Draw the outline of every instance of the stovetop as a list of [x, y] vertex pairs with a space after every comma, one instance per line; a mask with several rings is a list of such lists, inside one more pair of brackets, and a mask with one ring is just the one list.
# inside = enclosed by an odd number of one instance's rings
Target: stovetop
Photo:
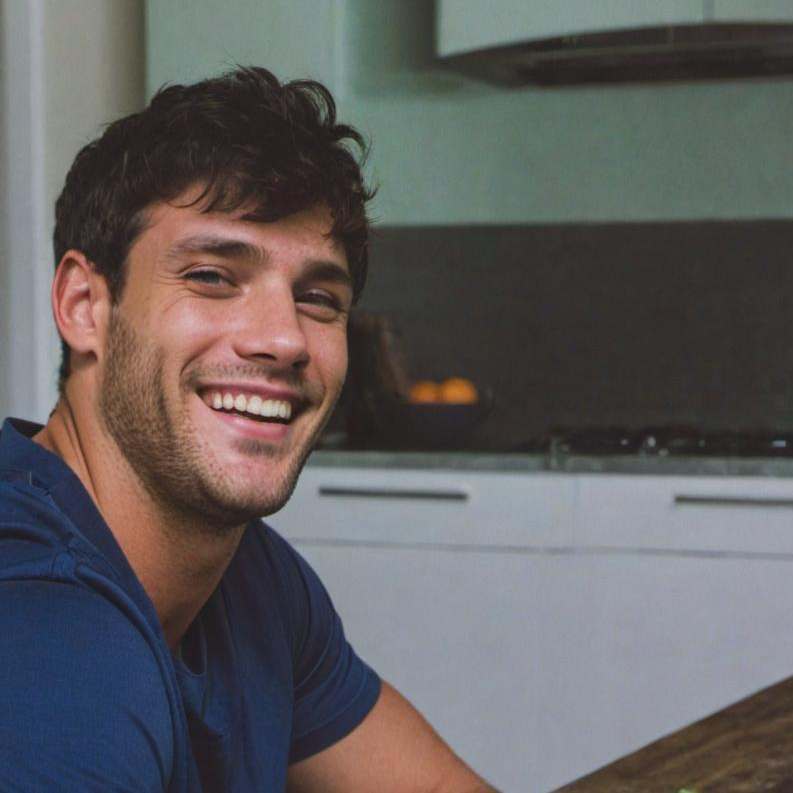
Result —
[[524, 445], [523, 450], [549, 453], [553, 455], [626, 455], [661, 456], [773, 457], [793, 457], [793, 433], [762, 431], [736, 431], [706, 432], [688, 427], [650, 427], [637, 430], [622, 428], [558, 428]]

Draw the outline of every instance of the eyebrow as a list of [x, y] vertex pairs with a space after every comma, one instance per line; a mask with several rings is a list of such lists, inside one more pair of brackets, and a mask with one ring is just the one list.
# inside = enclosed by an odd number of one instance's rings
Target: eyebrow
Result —
[[[203, 253], [229, 259], [246, 259], [259, 263], [266, 261], [268, 257], [267, 251], [247, 241], [209, 234], [201, 234], [187, 237], [176, 242], [166, 253], [167, 259], [177, 259], [190, 254]], [[300, 280], [317, 279], [337, 283], [354, 290], [353, 278], [346, 267], [333, 260], [310, 260], [306, 265], [306, 269]]]
[[307, 270], [302, 277], [302, 280], [310, 280], [315, 279], [339, 284], [348, 288], [354, 292], [354, 285], [352, 276], [347, 269], [334, 261], [317, 260], [308, 262]]
[[168, 259], [177, 259], [185, 255], [199, 253], [205, 253], [229, 259], [250, 259], [256, 261], [263, 261], [266, 257], [266, 252], [261, 248], [246, 241], [209, 234], [200, 234], [184, 238], [175, 243], [166, 253]]

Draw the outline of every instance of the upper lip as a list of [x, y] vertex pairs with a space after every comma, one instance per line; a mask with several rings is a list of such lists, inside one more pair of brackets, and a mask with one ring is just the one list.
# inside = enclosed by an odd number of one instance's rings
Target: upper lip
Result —
[[213, 382], [199, 385], [198, 390], [199, 394], [204, 394], [208, 392], [230, 393], [235, 396], [241, 393], [248, 397], [256, 394], [263, 400], [278, 400], [288, 402], [294, 410], [300, 409], [306, 401], [299, 393], [287, 389], [270, 387], [261, 384], [240, 382], [228, 383]]

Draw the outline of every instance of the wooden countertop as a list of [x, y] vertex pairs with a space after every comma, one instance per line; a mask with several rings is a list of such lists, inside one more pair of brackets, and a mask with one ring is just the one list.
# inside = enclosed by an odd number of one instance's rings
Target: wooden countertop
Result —
[[698, 793], [793, 793], [793, 676], [657, 741], [597, 771], [559, 789], [556, 793], [677, 793], [682, 789]]

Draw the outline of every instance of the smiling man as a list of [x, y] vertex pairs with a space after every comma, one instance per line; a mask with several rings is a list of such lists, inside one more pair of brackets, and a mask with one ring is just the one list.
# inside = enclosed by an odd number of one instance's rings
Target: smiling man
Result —
[[77, 155], [56, 208], [53, 313], [64, 347], [59, 399], [45, 427], [9, 418], [0, 436], [0, 789], [20, 791], [238, 792], [491, 791], [447, 746], [412, 706], [354, 654], [321, 581], [295, 550], [259, 519], [283, 507], [339, 395], [347, 367], [346, 325], [350, 309], [365, 284], [368, 190], [349, 144], [363, 148], [357, 131], [337, 123], [332, 98], [321, 85], [305, 81], [282, 85], [267, 70], [250, 68], [190, 86], [172, 86], [158, 93], [144, 111], [116, 122]]

